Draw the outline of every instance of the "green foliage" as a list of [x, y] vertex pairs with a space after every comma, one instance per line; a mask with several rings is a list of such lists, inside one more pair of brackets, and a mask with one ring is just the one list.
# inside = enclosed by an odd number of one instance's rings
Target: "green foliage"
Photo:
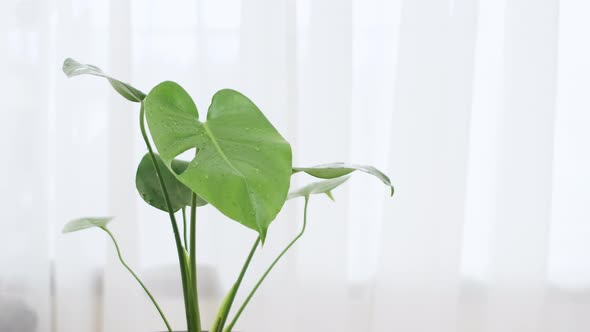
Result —
[[68, 233], [75, 232], [86, 229], [98, 227], [99, 228], [104, 228], [112, 221], [113, 217], [84, 217], [86, 218], [81, 218], [73, 220], [67, 223], [63, 228], [62, 233]]
[[[187, 92], [178, 84], [167, 81], [156, 86], [147, 95], [130, 85], [107, 75], [95, 66], [81, 63], [69, 58], [64, 61], [63, 70], [67, 76], [92, 75], [106, 78], [115, 90], [126, 99], [141, 104], [139, 115], [140, 130], [148, 151], [139, 163], [136, 174], [136, 188], [143, 200], [157, 209], [168, 212], [178, 255], [185, 307], [186, 323], [189, 332], [202, 332], [197, 291], [196, 246], [196, 208], [209, 203], [226, 216], [254, 230], [259, 234], [236, 280], [220, 307], [211, 332], [230, 332], [254, 294], [271, 270], [303, 234], [306, 228], [308, 203], [311, 195], [325, 194], [333, 200], [332, 191], [347, 181], [351, 173], [358, 170], [375, 176], [394, 191], [390, 180], [385, 174], [372, 166], [340, 163], [325, 164], [312, 167], [292, 167], [291, 147], [252, 101], [237, 91], [227, 89], [218, 91], [213, 97], [204, 122], [200, 121], [197, 107]], [[231, 321], [225, 326], [234, 300], [259, 243], [264, 241], [269, 227], [287, 200], [298, 197], [305, 197], [303, 225], [301, 230], [276, 258], [258, 281]], [[102, 229], [112, 238], [121, 262], [143, 288], [160, 314], [168, 330], [172, 329], [159, 305], [139, 278], [124, 261], [117, 243], [107, 226], [112, 217], [75, 219], [64, 226], [63, 232], [67, 233], [95, 227]], [[324, 180], [309, 184], [289, 193], [291, 176], [299, 171]], [[175, 214], [179, 209], [183, 209], [184, 233], [184, 246], [181, 240]], [[187, 151], [194, 151], [194, 157], [190, 162], [174, 159]], [[152, 148], [145, 124], [146, 118], [151, 136], [160, 155]], [[191, 208], [190, 226], [186, 226], [186, 206]], [[190, 230], [190, 243], [187, 238], [187, 230]]]
[[206, 122], [199, 122], [199, 114], [193, 100], [183, 88], [174, 82], [163, 82], [150, 91], [144, 102], [148, 125], [154, 142], [164, 162], [169, 165], [176, 156], [190, 149], [196, 149], [196, 155], [184, 172], [177, 174], [179, 180], [225, 215], [258, 232], [263, 242], [268, 228], [285, 202], [290, 182], [291, 168], [291, 147], [253, 103], [239, 92], [232, 90], [222, 90], [216, 93], [208, 110]]
[[114, 89], [122, 96], [128, 100], [134, 102], [141, 102], [145, 97], [144, 93], [127, 83], [122, 82], [107, 75], [99, 68], [93, 65], [86, 64], [82, 64], [71, 58], [67, 58], [63, 64], [62, 70], [70, 78], [75, 76], [84, 75], [92, 75], [106, 78]]
[[[163, 192], [157, 177], [156, 171], [150, 155], [146, 154], [142, 159], [136, 171], [136, 187], [138, 192], [144, 201], [150, 205], [162, 211], [168, 212], [167, 206]], [[157, 161], [160, 167], [165, 184], [168, 191], [173, 212], [175, 212], [186, 206], [190, 206], [192, 191], [182, 183], [176, 179], [176, 177], [172, 171], [179, 173], [183, 172], [187, 167], [189, 163], [185, 161], [175, 160], [171, 162], [171, 170], [167, 168], [159, 156], [155, 155]], [[197, 206], [202, 206], [208, 203], [198, 196], [197, 201]]]
[[311, 167], [293, 167], [293, 174], [300, 172], [304, 172], [317, 178], [330, 179], [343, 176], [358, 170], [372, 175], [376, 177], [389, 187], [390, 187], [390, 195], [393, 196], [394, 192], [394, 188], [389, 178], [382, 172], [373, 166], [342, 163], [340, 161], [335, 163], [324, 164]]

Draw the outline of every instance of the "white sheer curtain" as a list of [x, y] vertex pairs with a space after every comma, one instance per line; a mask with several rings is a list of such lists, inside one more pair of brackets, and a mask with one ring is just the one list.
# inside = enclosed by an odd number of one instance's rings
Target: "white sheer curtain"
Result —
[[[241, 331], [361, 331], [570, 332], [590, 330], [590, 130], [590, 44], [588, 40], [590, 3], [580, 0], [182, 0], [156, 1], [11, 0], [0, 3], [0, 63], [2, 180], [0, 222], [0, 331], [75, 332], [159, 331], [164, 326], [137, 284], [118, 265], [112, 245], [97, 230], [63, 237], [59, 232], [66, 220], [85, 215], [117, 215], [113, 228], [130, 263], [138, 269], [177, 329], [184, 328], [176, 256], [166, 215], [145, 206], [134, 191], [134, 168], [145, 151], [137, 129], [138, 109], [114, 94], [104, 81], [88, 78], [66, 79], [59, 69], [66, 56], [96, 65], [146, 91], [162, 80], [176, 80], [192, 94], [201, 112], [205, 112], [212, 94], [220, 88], [232, 87], [251, 97], [292, 144], [297, 166], [342, 161], [372, 164], [388, 172], [397, 188], [393, 199], [377, 180], [359, 174], [336, 192], [336, 204], [322, 197], [311, 200], [308, 232], [265, 283], [236, 327]], [[205, 326], [209, 325], [219, 302], [236, 276], [255, 235], [206, 206], [198, 212], [200, 281]], [[258, 255], [244, 282], [246, 291], [301, 225], [302, 202], [289, 202], [270, 230], [268, 242]], [[306, 176], [295, 176], [294, 185], [306, 184]]]

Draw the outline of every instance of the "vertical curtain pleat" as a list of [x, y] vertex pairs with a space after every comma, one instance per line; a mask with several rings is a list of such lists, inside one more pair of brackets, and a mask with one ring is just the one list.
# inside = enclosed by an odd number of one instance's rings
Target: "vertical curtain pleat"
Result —
[[[45, 88], [53, 81], [49, 69], [51, 65], [51, 51], [48, 47], [51, 35], [51, 18], [44, 15], [51, 4], [41, 4], [33, 11], [30, 3], [8, 2], [0, 12], [0, 43], [4, 45], [0, 65], [3, 78], [0, 82], [0, 88], [3, 92], [0, 102], [1, 113], [3, 118], [0, 122], [0, 147], [3, 162], [0, 198], [0, 282], [0, 330], [29, 330], [34, 327], [45, 330], [51, 329], [52, 322], [51, 283], [50, 274], [52, 266], [50, 260], [53, 253], [47, 250], [50, 244], [48, 234], [52, 218], [48, 215], [52, 209], [47, 197], [52, 194], [52, 181], [46, 177], [46, 169], [42, 168], [51, 157], [51, 144], [47, 139], [51, 133], [47, 125], [51, 117], [47, 105], [51, 97], [51, 91]], [[14, 317], [12, 321], [6, 317]]]
[[[138, 158], [135, 153], [134, 137], [141, 135], [138, 130], [139, 116], [139, 105], [131, 103], [112, 91], [107, 100], [107, 111], [111, 111], [109, 115], [108, 130], [108, 206], [108, 215], [116, 217], [110, 228], [119, 242], [125, 260], [134, 269], [139, 268], [139, 222], [136, 211], [135, 170]], [[102, 309], [103, 331], [121, 332], [134, 330], [141, 331], [148, 331], [154, 327], [144, 323], [151, 321], [147, 317], [158, 318], [157, 312], [149, 306], [139, 306], [149, 300], [137, 283], [121, 265], [114, 246], [108, 238], [105, 269], [103, 284], [103, 296]], [[109, 71], [125, 81], [131, 81], [132, 77], [132, 45], [131, 0], [116, 0], [109, 2], [108, 49]], [[163, 328], [164, 324], [156, 325]]]
[[[498, 113], [498, 156], [496, 162], [494, 197], [494, 216], [490, 237], [491, 255], [487, 288], [488, 300], [486, 312], [486, 331], [501, 331], [511, 329], [522, 331], [537, 331], [544, 327], [546, 280], [549, 226], [551, 215], [553, 140], [556, 78], [557, 34], [557, 1], [506, 1], [505, 13], [504, 48], [503, 107]], [[534, 5], [536, 10], [529, 10]]]
[[459, 289], [460, 245], [462, 236], [466, 179], [469, 123], [471, 107], [471, 84], [473, 72], [474, 32], [476, 19], [474, 2], [457, 0], [453, 5], [438, 1], [404, 1], [402, 6], [396, 81], [389, 153], [390, 169], [396, 184], [396, 196], [392, 203], [386, 205], [384, 222], [382, 227], [380, 268], [377, 280], [374, 331], [402, 330], [407, 331], [457, 331], [457, 308]]
[[[108, 206], [108, 160], [109, 115], [107, 102], [110, 91], [105, 81], [81, 78], [69, 80], [61, 73], [60, 69], [63, 59], [68, 56], [92, 63], [108, 64], [108, 6], [104, 3], [80, 3], [60, 0], [54, 2], [54, 7], [46, 14], [52, 17], [55, 36], [49, 50], [53, 55], [50, 71], [55, 84], [53, 112], [54, 129], [49, 140], [53, 141], [49, 151], [55, 156], [46, 176], [53, 179], [54, 199], [49, 198], [53, 208], [53, 227], [47, 235], [55, 244], [55, 256], [52, 260], [55, 275], [54, 306], [55, 331], [64, 332], [85, 331], [102, 332], [102, 269], [106, 251], [104, 235], [96, 231], [65, 235], [59, 234], [65, 222], [81, 216], [104, 215]], [[45, 112], [38, 110], [41, 115]]]
[[[350, 161], [371, 164], [384, 170], [388, 169], [391, 123], [394, 100], [392, 96], [395, 80], [400, 10], [401, 2], [377, 0], [369, 1], [353, 1], [352, 32], [352, 94], [350, 118], [352, 124], [350, 130]], [[351, 331], [371, 331], [372, 319], [375, 306], [375, 275], [379, 268], [379, 259], [381, 248], [381, 232], [384, 221], [383, 209], [385, 205], [393, 202], [382, 183], [364, 174], [355, 174], [349, 182], [350, 190], [349, 194], [350, 198], [346, 256], [349, 312], [348, 327]]]
[[487, 284], [489, 283], [492, 257], [492, 241], [490, 237], [495, 219], [497, 178], [498, 166], [497, 161], [502, 150], [498, 143], [500, 122], [499, 115], [502, 111], [505, 103], [503, 90], [505, 78], [504, 61], [505, 1], [479, 1], [478, 6], [478, 15], [473, 83], [472, 111], [470, 125], [467, 192], [465, 204], [465, 222], [463, 233], [461, 259], [461, 271], [462, 283], [459, 301], [460, 301], [459, 331], [483, 331], [486, 327]]
[[590, 203], [590, 177], [587, 171], [590, 166], [590, 151], [586, 145], [590, 140], [588, 128], [590, 117], [588, 98], [590, 67], [589, 61], [590, 49], [587, 43], [582, 42], [584, 33], [590, 28], [590, 22], [585, 18], [590, 9], [590, 3], [582, 1], [561, 0], [559, 4], [559, 49], [555, 132], [553, 150], [553, 177], [552, 216], [549, 239], [550, 254], [548, 258], [548, 279], [550, 290], [547, 295], [548, 309], [548, 328], [552, 330], [583, 331], [590, 325], [590, 315], [586, 315], [590, 308], [588, 279], [590, 275], [590, 261], [586, 258], [590, 248], [589, 236], [590, 232]]
[[[352, 82], [352, 4], [351, 0], [304, 1], [299, 29], [302, 40], [300, 56], [300, 74], [298, 82], [297, 137], [293, 143], [296, 148], [295, 161], [301, 165], [314, 165], [326, 162], [348, 160], [350, 155], [350, 121]], [[350, 203], [347, 193], [348, 187], [344, 187], [336, 193], [336, 202], [332, 204], [326, 197], [311, 197], [307, 232], [298, 245], [296, 270], [298, 289], [295, 330], [345, 330], [351, 317], [347, 304], [347, 257], [348, 207]]]

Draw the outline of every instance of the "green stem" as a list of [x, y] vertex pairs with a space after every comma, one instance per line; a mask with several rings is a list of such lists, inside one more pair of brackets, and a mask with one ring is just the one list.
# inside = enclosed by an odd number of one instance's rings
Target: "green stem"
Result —
[[109, 235], [113, 242], [117, 252], [119, 259], [121, 263], [132, 275], [141, 286], [144, 290], [155, 306], [164, 322], [169, 332], [172, 332], [172, 329], [162, 310], [157, 302], [153, 296], [144, 284], [136, 274], [127, 264], [123, 258], [120, 249], [116, 240], [113, 235], [107, 227], [101, 227], [102, 231], [103, 230]]
[[187, 235], [187, 231], [186, 214], [186, 207], [182, 207], [183, 228], [184, 247], [187, 249], [188, 249]]
[[189, 308], [188, 310], [190, 314], [191, 319], [189, 331], [195, 332], [199, 331], [200, 327], [200, 320], [195, 314], [194, 316], [195, 310], [195, 302], [194, 295], [195, 293], [192, 286], [193, 285], [192, 280], [192, 276], [190, 270], [190, 256], [187, 250], [183, 249], [185, 256], [185, 263], [187, 267], [187, 288], [186, 295], [188, 300]]
[[278, 262], [286, 253], [299, 239], [303, 234], [305, 232], [307, 219], [307, 211], [309, 196], [305, 196], [304, 215], [303, 224], [302, 228], [300, 232], [285, 248], [272, 263], [267, 269], [251, 291], [247, 297], [244, 302], [238, 310], [235, 316], [224, 331], [225, 332], [230, 332], [236, 323], [242, 313], [262, 283], [274, 267]]
[[[232, 289], [233, 295], [232, 293], [228, 299], [226, 308], [226, 312], [222, 315], [218, 330], [222, 331], [230, 311], [232, 305], [236, 295], [241, 283], [250, 263], [255, 252], [261, 240], [259, 235], [256, 240], [248, 256], [236, 281]], [[229, 324], [232, 326], [234, 324]]]
[[194, 308], [196, 316], [197, 322], [197, 332], [201, 332], [201, 325], [200, 316], [199, 301], [197, 285], [197, 277], [196, 254], [196, 222], [197, 200], [197, 195], [194, 193], [192, 193], [191, 202], [190, 230], [190, 265], [191, 277], [193, 292], [193, 298]]
[[187, 323], [189, 332], [196, 331], [194, 330], [192, 317], [190, 309], [190, 303], [188, 295], [188, 286], [187, 279], [188, 273], [186, 265], [185, 252], [181, 241], [177, 223], [171, 204], [170, 198], [154, 153], [148, 138], [147, 135], [144, 122], [145, 120], [145, 112], [143, 103], [142, 101], [140, 109], [140, 125], [141, 133], [147, 147], [159, 181], [161, 188], [163, 192], [175, 239], [181, 274]]

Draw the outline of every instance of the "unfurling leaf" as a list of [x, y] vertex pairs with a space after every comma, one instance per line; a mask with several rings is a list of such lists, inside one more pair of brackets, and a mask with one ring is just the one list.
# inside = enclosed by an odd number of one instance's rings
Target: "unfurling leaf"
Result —
[[[137, 169], [136, 176], [136, 187], [139, 194], [145, 202], [154, 207], [168, 213], [166, 202], [151, 158], [148, 152], [142, 159]], [[190, 206], [192, 193], [189, 188], [176, 179], [175, 175], [166, 166], [159, 155], [155, 155], [164, 182], [168, 192], [172, 209], [175, 212], [186, 206]], [[188, 162], [174, 159], [171, 163], [171, 167], [174, 172], [179, 173], [183, 172], [188, 166]], [[208, 203], [201, 198], [197, 196], [197, 206], [202, 206]]]
[[288, 199], [299, 197], [308, 197], [313, 194], [326, 194], [330, 199], [334, 200], [331, 191], [342, 184], [348, 180], [350, 176], [344, 176], [336, 178], [325, 180], [320, 181], [309, 184], [297, 190], [293, 191], [288, 194]]
[[258, 232], [263, 241], [269, 225], [273, 221], [285, 202], [289, 187], [291, 172], [291, 147], [266, 118], [254, 103], [236, 90], [222, 90], [216, 93], [208, 110], [206, 122], [199, 122], [199, 114], [193, 100], [183, 88], [176, 83], [167, 81], [160, 84], [151, 90], [144, 101], [144, 106], [151, 135], [164, 163], [170, 167], [173, 159], [185, 151], [195, 148], [199, 151], [183, 173], [175, 175], [179, 180], [225, 215]]
[[311, 167], [293, 167], [293, 174], [300, 172], [304, 172], [317, 178], [330, 179], [340, 177], [348, 174], [356, 170], [362, 171], [376, 177], [389, 187], [391, 192], [390, 195], [394, 195], [394, 188], [389, 178], [382, 172], [373, 166], [367, 165], [360, 165], [339, 162], [335, 163], [325, 164]]
[[73, 220], [67, 223], [63, 228], [62, 233], [69, 233], [78, 231], [90, 228], [98, 227], [99, 228], [105, 228], [109, 224], [113, 217], [84, 217], [86, 218], [81, 218]]
[[222, 323], [229, 313], [230, 307], [230, 299], [236, 296], [237, 289], [235, 283], [230, 289], [222, 301], [217, 314], [214, 320], [213, 324], [210, 329], [211, 332], [220, 332], [223, 327]]
[[114, 89], [122, 96], [128, 100], [134, 102], [141, 102], [147, 96], [142, 92], [129, 84], [118, 80], [107, 75], [99, 68], [93, 65], [87, 64], [82, 64], [71, 58], [66, 58], [62, 68], [64, 73], [69, 77], [84, 75], [92, 75], [106, 78]]

